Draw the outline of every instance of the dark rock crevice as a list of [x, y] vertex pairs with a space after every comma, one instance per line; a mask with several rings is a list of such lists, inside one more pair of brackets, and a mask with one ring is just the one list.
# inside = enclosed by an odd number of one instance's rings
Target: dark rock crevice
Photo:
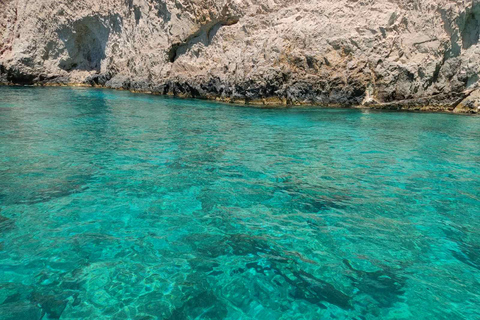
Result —
[[466, 11], [460, 18], [460, 25], [462, 44], [463, 49], [468, 49], [472, 46], [478, 44], [480, 35], [480, 4], [474, 4], [471, 9]]
[[447, 58], [451, 58], [458, 57], [461, 53], [462, 47], [458, 44], [460, 37], [459, 32], [457, 27], [454, 22], [449, 15], [449, 11], [440, 8], [439, 12], [442, 19], [445, 31], [450, 38], [447, 45], [447, 49], [445, 54]]
[[37, 77], [37, 76], [32, 74], [26, 73], [16, 68], [5, 68], [4, 66], [0, 66], [0, 83], [10, 84], [27, 85], [31, 85], [35, 83], [38, 78]]
[[202, 43], [206, 47], [210, 45], [214, 37], [221, 27], [234, 25], [240, 20], [237, 18], [232, 18], [217, 22], [212, 22], [201, 26], [199, 30], [188, 37], [182, 42], [173, 44], [170, 48], [167, 53], [168, 61], [172, 63], [176, 61], [180, 56], [188, 52], [191, 47], [198, 43]]
[[85, 83], [90, 85], [93, 86], [105, 86], [107, 82], [111, 80], [113, 77], [112, 73], [110, 72], [106, 72], [108, 73], [103, 73], [92, 75], [88, 77], [85, 79]]
[[6, 79], [7, 73], [6, 68], [2, 65], [0, 63], [0, 84], [5, 83], [7, 83], [7, 77]]
[[468, 8], [455, 19], [452, 19], [446, 10], [438, 10], [444, 23], [444, 29], [450, 38], [450, 47], [447, 53], [447, 58], [452, 58], [460, 56], [462, 49], [466, 50], [479, 43], [480, 33], [480, 4], [474, 2], [471, 7]]

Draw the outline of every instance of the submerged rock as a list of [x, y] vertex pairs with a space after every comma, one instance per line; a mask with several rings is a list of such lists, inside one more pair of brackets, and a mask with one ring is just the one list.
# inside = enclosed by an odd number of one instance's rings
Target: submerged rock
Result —
[[7, 231], [13, 229], [15, 226], [15, 224], [13, 220], [9, 218], [5, 217], [0, 214], [0, 232], [3, 231]]
[[17, 301], [19, 302], [8, 303], [0, 305], [0, 318], [4, 320], [39, 320], [44, 319], [42, 310], [37, 306], [31, 303], [24, 301]]
[[34, 292], [32, 295], [32, 299], [37, 305], [41, 306], [43, 312], [47, 314], [49, 319], [60, 319], [61, 316], [66, 307], [67, 303], [67, 300], [62, 300], [55, 296], [51, 295], [44, 295]]
[[248, 0], [174, 0], [114, 0], [106, 4], [90, 0], [75, 2], [63, 0], [32, 0], [27, 3], [3, 0], [0, 18], [0, 83], [49, 85], [80, 84], [187, 97], [194, 97], [255, 104], [300, 104], [345, 105], [381, 108], [466, 112], [478, 112], [478, 99], [472, 101], [471, 89], [478, 84], [480, 67], [480, 2], [476, 0], [439, 0], [411, 1], [401, 0], [361, 1], [342, 0], [334, 2], [322, 0], [279, 1]]
[[209, 291], [204, 291], [193, 297], [187, 299], [183, 304], [183, 305], [173, 310], [171, 316], [167, 319], [176, 320], [197, 318], [208, 319], [222, 319], [226, 318], [228, 311], [226, 307], [217, 297], [213, 292]]
[[379, 271], [369, 272], [356, 269], [352, 266], [348, 260], [344, 260], [345, 265], [353, 272], [352, 276], [348, 276], [352, 281], [355, 286], [360, 292], [373, 298], [382, 308], [386, 308], [390, 307], [395, 303], [402, 300], [405, 290], [406, 277], [402, 275], [397, 274], [391, 270], [385, 268]]

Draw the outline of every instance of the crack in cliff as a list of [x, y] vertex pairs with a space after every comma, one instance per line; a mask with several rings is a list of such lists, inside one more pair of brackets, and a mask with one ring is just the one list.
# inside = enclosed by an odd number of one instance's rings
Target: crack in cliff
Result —
[[451, 104], [450, 107], [452, 110], [456, 108], [458, 106], [464, 101], [472, 95], [472, 93], [473, 93], [480, 88], [480, 85], [476, 84], [470, 89], [463, 92], [462, 93], [461, 97]]
[[434, 38], [419, 42], [413, 43], [414, 46], [420, 45], [433, 42], [438, 41], [438, 39], [439, 38], [435, 37]]
[[466, 11], [462, 17], [461, 34], [462, 41], [462, 45], [463, 49], [468, 49], [472, 46], [478, 44], [479, 40], [480, 32], [480, 4], [473, 4], [471, 9]]
[[451, 45], [449, 53], [450, 57], [456, 57], [460, 55], [463, 49], [466, 50], [473, 46], [478, 44], [480, 40], [480, 4], [472, 1], [472, 5], [463, 12], [455, 19], [450, 19], [448, 10], [440, 9], [438, 10], [444, 23], [444, 30], [450, 38], [450, 43]]
[[167, 52], [167, 57], [169, 62], [172, 63], [176, 61], [180, 56], [188, 52], [191, 47], [198, 43], [202, 43], [206, 47], [210, 45], [212, 41], [219, 29], [225, 26], [230, 26], [238, 23], [239, 19], [237, 18], [233, 18], [225, 20], [218, 22], [212, 22], [201, 26], [199, 30], [189, 36], [183, 41], [178, 43], [174, 43]]
[[427, 85], [426, 88], [427, 88], [438, 82], [440, 75], [441, 70], [445, 64], [445, 63], [447, 59], [447, 52], [446, 50], [442, 59], [439, 63], [437, 63], [433, 74], [431, 78], [427, 81]]

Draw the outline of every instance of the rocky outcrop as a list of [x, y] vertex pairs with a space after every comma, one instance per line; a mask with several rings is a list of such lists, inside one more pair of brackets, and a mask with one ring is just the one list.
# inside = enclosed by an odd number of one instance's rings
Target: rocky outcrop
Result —
[[107, 0], [103, 1], [31, 0], [0, 0], [0, 83], [49, 85], [80, 84], [244, 103], [344, 105], [380, 108], [477, 112], [479, 104], [477, 87], [480, 69], [480, 0], [339, 0], [334, 2], [323, 0]]

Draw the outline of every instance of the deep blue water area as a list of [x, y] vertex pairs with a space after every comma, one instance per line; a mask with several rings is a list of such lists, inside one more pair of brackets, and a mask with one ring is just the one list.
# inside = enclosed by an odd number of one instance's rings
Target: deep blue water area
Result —
[[385, 112], [345, 109], [298, 108], [264, 109], [95, 89], [75, 88], [24, 88], [0, 87], [0, 320], [45, 319], [264, 319], [480, 319], [480, 117], [443, 114]]

